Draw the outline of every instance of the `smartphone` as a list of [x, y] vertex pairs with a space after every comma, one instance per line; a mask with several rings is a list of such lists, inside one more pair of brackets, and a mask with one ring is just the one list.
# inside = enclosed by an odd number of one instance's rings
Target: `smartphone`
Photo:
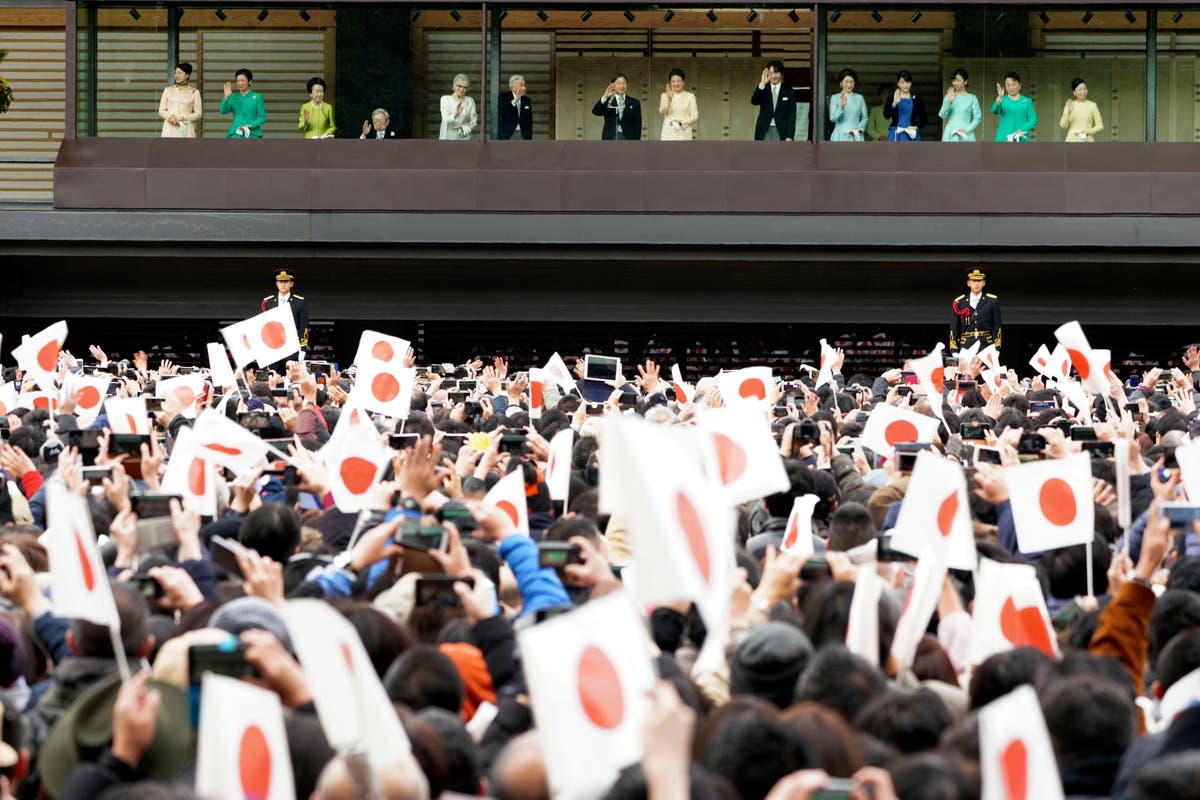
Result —
[[464, 413], [468, 418], [482, 413], [482, 407], [480, 403], [476, 401], [464, 401]]
[[140, 459], [141, 445], [151, 446], [151, 437], [148, 435], [112, 433], [109, 438], [108, 452], [110, 456], [125, 454]]
[[466, 392], [470, 392], [475, 390], [477, 386], [477, 381], [474, 379], [463, 379], [458, 381], [458, 390]]
[[474, 518], [471, 512], [468, 508], [458, 506], [444, 505], [437, 513], [438, 518], [443, 522], [448, 522], [454, 524], [461, 530], [461, 523], [467, 520], [471, 520], [471, 524], [474, 525]]
[[170, 500], [182, 501], [182, 497], [176, 494], [162, 493], [144, 493], [140, 494], [132, 494], [130, 498], [133, 512], [141, 519], [145, 519], [170, 516]]
[[915, 385], [919, 383], [918, 375], [914, 372], [909, 371], [905, 371], [900, 374], [904, 384], [911, 385]]
[[448, 535], [444, 528], [438, 525], [422, 527], [419, 523], [419, 518], [416, 518], [416, 524], [410, 528], [407, 518], [405, 523], [393, 539], [394, 543], [407, 549], [422, 551], [433, 551], [445, 552], [448, 548]]
[[1178, 469], [1179, 467], [1176, 455], [1176, 448], [1173, 447], [1163, 448], [1162, 455], [1162, 459], [1164, 463], [1164, 469], [1169, 470]]
[[99, 453], [99, 437], [102, 431], [89, 429], [80, 430], [78, 429], [65, 432], [64, 439], [67, 446], [75, 447], [79, 450], [82, 461], [85, 467], [93, 465]]
[[331, 370], [331, 363], [326, 361], [306, 361], [305, 366], [310, 374], [317, 376], [326, 376], [330, 374]]
[[892, 537], [890, 533], [877, 536], [876, 560], [879, 562], [906, 562], [916, 560], [911, 556], [893, 549], [891, 545]]
[[1056, 408], [1054, 401], [1031, 401], [1029, 410], [1031, 414], [1039, 413]]
[[270, 391], [270, 396], [273, 398], [285, 398], [289, 396], [289, 389], [285, 388], [271, 388]]
[[1073, 425], [1070, 431], [1070, 437], [1071, 441], [1086, 442], [1094, 442], [1098, 440], [1093, 426]]
[[468, 393], [465, 391], [450, 391], [448, 394], [448, 398], [451, 405], [456, 405], [459, 403], [465, 403]]
[[147, 397], [145, 400], [146, 408], [148, 413], [155, 413], [163, 411], [164, 398], [158, 397]]
[[82, 478], [90, 482], [94, 486], [99, 486], [103, 480], [112, 478], [112, 470], [110, 467], [88, 466], [82, 467]]
[[1110, 441], [1086, 441], [1082, 442], [1082, 450], [1098, 458], [1111, 458], [1115, 457], [1115, 443]]
[[245, 578], [237, 561], [236, 555], [240, 554], [244, 556], [251, 551], [239, 542], [219, 536], [213, 536], [210, 542], [211, 546], [211, 555], [213, 563], [221, 567], [238, 578]]
[[984, 440], [986, 427], [983, 423], [963, 423], [960, 428], [960, 436], [964, 441], [973, 440]]
[[1165, 502], [1160, 505], [1161, 515], [1168, 519], [1172, 529], [1191, 529], [1193, 521], [1200, 519], [1200, 505], [1183, 502]]
[[978, 464], [983, 463], [1001, 465], [1001, 455], [999, 449], [992, 447], [976, 446], [973, 458], [973, 463]]
[[569, 564], [582, 564], [581, 551], [579, 546], [566, 542], [548, 542], [544, 541], [538, 544], [538, 568], [552, 568], [559, 570]]
[[588, 416], [595, 416], [602, 415], [604, 411], [604, 407], [602, 403], [598, 403], [594, 404], [586, 404], [585, 414]]
[[188, 647], [188, 669], [189, 683], [199, 684], [204, 673], [211, 673], [240, 679], [254, 675], [254, 668], [245, 661], [246, 646], [231, 636], [228, 641], [215, 644], [195, 644]]
[[914, 467], [919, 451], [931, 449], [929, 443], [900, 443], [895, 446], [898, 470], [903, 473], [910, 473]]
[[163, 587], [156, 579], [146, 573], [136, 573], [129, 578], [130, 585], [134, 588], [137, 593], [148, 600], [152, 600], [162, 598], [165, 594]]
[[1044, 436], [1040, 434], [1027, 432], [1022, 434], [1018, 442], [1017, 448], [1018, 454], [1041, 454], [1046, 448], [1047, 444]]
[[902, 385], [897, 388], [897, 394], [900, 396], [909, 396], [912, 394], [913, 390], [912, 386], [908, 385]]
[[528, 452], [527, 437], [526, 433], [506, 433], [502, 435], [499, 447], [499, 453], [511, 453], [515, 455], [522, 455]]
[[958, 379], [956, 382], [956, 390], [960, 392], [965, 392], [975, 388], [979, 385], [973, 380]]
[[585, 355], [584, 376], [586, 380], [610, 381], [615, 380], [620, 372], [620, 359], [615, 357]]
[[416, 445], [420, 435], [413, 433], [403, 433], [401, 434], [393, 434], [389, 436], [389, 445], [392, 450], [404, 450], [412, 447]]
[[1139, 403], [1136, 401], [1131, 401], [1124, 404], [1123, 408], [1128, 411], [1136, 413], [1140, 411]]
[[456, 582], [461, 582], [470, 587], [474, 588], [474, 578], [431, 574], [423, 574], [416, 580], [415, 597], [416, 605], [422, 607], [437, 607], [445, 609], [461, 609], [461, 602], [453, 588]]

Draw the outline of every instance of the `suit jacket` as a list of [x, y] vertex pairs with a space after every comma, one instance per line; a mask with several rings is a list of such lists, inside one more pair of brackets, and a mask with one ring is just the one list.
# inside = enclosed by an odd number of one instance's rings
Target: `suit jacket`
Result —
[[982, 337], [989, 343], [1001, 348], [1002, 327], [1000, 302], [995, 294], [984, 292], [975, 308], [971, 310], [969, 295], [964, 294], [957, 297], [952, 304], [952, 317], [949, 343], [952, 350], [969, 345], [964, 343], [964, 338], [969, 338], [973, 341], [976, 337], [963, 337], [967, 332], [981, 331], [991, 337]]
[[[626, 93], [623, 113], [620, 120], [620, 127], [624, 140], [640, 140], [642, 125], [642, 119], [639, 101]], [[597, 101], [592, 110], [592, 114], [604, 118], [604, 123], [602, 133], [602, 140], [617, 140], [617, 110], [614, 104], [616, 95], [612, 95], [607, 102], [602, 99]]]
[[[296, 295], [293, 291], [289, 296], [289, 304], [295, 323], [301, 347], [306, 349], [308, 345], [309, 332], [308, 313], [307, 305], [303, 296]], [[278, 307], [278, 294], [272, 294], [263, 298], [260, 310], [265, 311]]]
[[756, 88], [751, 100], [752, 105], [760, 106], [755, 128], [755, 140], [760, 141], [765, 139], [772, 120], [774, 120], [780, 139], [795, 139], [796, 113], [796, 101], [794, 89], [784, 84], [780, 84], [778, 103], [772, 106], [772, 85], [768, 84], [763, 88]]
[[527, 95], [521, 98], [519, 111], [513, 104], [514, 94], [510, 91], [499, 94], [497, 110], [499, 121], [497, 139], [508, 140], [513, 138], [519, 120], [521, 131], [521, 138], [528, 140], [532, 139], [533, 118], [531, 101]]
[[365, 136], [366, 139], [373, 139], [382, 138], [391, 139], [400, 138], [397, 132], [390, 126], [383, 131], [385, 132], [379, 133], [372, 127]]

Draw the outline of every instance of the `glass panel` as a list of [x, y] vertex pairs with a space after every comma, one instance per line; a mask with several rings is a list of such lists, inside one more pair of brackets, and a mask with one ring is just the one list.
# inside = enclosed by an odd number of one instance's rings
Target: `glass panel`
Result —
[[[482, 18], [480, 9], [445, 8], [424, 10], [413, 24], [412, 44], [411, 117], [411, 134], [413, 138], [436, 139], [479, 139], [481, 115], [481, 32]], [[455, 85], [467, 86], [464, 96], [456, 96]], [[443, 106], [447, 115], [443, 120]]]
[[[82, 104], [78, 106], [80, 133], [107, 136], [153, 137], [158, 135], [163, 122], [156, 112], [168, 72], [166, 65], [168, 22], [168, 9], [133, 5], [126, 7], [97, 9], [89, 16], [86, 10], [80, 12], [79, 88]], [[95, 89], [88, 93], [86, 81], [91, 78]], [[95, 45], [94, 53], [88, 46], [91, 42]], [[95, 23], [89, 31], [88, 22]]]
[[1158, 13], [1158, 26], [1157, 49], [1158, 53], [1156, 101], [1157, 105], [1156, 140], [1167, 142], [1200, 142], [1200, 93], [1196, 90], [1200, 82], [1200, 7], [1161, 9]]

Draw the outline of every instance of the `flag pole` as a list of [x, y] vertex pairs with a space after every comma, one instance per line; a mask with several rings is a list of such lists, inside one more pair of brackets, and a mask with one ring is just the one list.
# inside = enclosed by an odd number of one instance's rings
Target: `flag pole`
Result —
[[1094, 581], [1092, 563], [1092, 554], [1093, 542], [1090, 538], [1085, 544], [1087, 593], [1088, 597], [1095, 598], [1094, 587]]
[[119, 672], [123, 683], [129, 682], [132, 676], [121, 638], [117, 629], [110, 625], [108, 628], [112, 644], [115, 659], [117, 663]]

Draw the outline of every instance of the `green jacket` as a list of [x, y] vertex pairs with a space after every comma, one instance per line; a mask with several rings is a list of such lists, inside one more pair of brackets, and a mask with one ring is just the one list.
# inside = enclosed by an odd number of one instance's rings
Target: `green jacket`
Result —
[[1037, 117], [1032, 100], [1026, 96], [1020, 95], [1014, 100], [1006, 94], [1001, 98], [996, 100], [991, 107], [991, 113], [999, 115], [1000, 119], [994, 140], [998, 142], [1006, 141], [1009, 136], [1019, 130], [1030, 135], [1037, 125]]
[[226, 134], [226, 138], [241, 138], [236, 131], [242, 126], [249, 126], [249, 138], [262, 138], [261, 126], [267, 121], [264, 104], [261, 95], [251, 89], [244, 95], [236, 91], [230, 96], [223, 98], [220, 108], [220, 114], [233, 114], [233, 119]]

